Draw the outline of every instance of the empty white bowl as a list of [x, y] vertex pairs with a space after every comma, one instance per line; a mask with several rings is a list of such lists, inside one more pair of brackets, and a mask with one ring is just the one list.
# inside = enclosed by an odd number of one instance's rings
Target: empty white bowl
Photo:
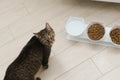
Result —
[[80, 18], [74, 18], [74, 20], [72, 16], [72, 18], [70, 17], [65, 27], [68, 34], [72, 36], [77, 36], [81, 35], [84, 31], [85, 30], [85, 26], [84, 19], [82, 18], [78, 19]]

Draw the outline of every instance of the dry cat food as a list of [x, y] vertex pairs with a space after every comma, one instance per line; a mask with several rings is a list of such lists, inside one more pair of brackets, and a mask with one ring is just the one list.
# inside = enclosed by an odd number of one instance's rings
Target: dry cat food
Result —
[[104, 27], [100, 24], [99, 23], [95, 23], [91, 25], [90, 26], [88, 29], [88, 33], [87, 31], [88, 37], [92, 40], [99, 40], [104, 36], [105, 32], [105, 31]]
[[120, 28], [116, 28], [114, 29], [110, 32], [110, 36], [113, 43], [120, 45]]

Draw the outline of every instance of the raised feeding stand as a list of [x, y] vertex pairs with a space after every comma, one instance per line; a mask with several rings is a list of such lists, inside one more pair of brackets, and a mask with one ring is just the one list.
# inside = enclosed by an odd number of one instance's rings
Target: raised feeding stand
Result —
[[87, 26], [90, 24], [86, 24], [83, 18], [70, 17], [67, 22], [65, 26], [66, 32], [68, 33], [67, 38], [69, 40], [77, 41], [89, 43], [101, 45], [105, 46], [109, 46], [113, 47], [120, 48], [120, 46], [115, 44], [111, 41], [109, 33], [110, 33], [111, 28], [109, 27], [105, 27], [105, 32], [104, 37], [100, 40], [96, 41], [92, 40], [90, 40], [87, 34]]

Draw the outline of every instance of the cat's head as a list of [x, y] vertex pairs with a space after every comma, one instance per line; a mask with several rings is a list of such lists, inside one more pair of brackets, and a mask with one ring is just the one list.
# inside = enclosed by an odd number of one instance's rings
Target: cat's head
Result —
[[55, 32], [54, 31], [48, 23], [46, 23], [45, 28], [39, 32], [38, 33], [34, 33], [34, 34], [39, 40], [42, 44], [48, 46], [52, 46], [52, 45], [55, 40]]

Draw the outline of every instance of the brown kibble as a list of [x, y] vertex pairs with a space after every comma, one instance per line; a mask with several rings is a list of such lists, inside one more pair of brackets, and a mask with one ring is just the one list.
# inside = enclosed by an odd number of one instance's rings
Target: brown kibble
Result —
[[110, 36], [113, 43], [120, 45], [120, 28], [116, 28], [114, 29], [110, 32]]
[[104, 27], [101, 25], [97, 23], [96, 24], [92, 24], [88, 29], [88, 33], [87, 31], [88, 37], [92, 40], [99, 40], [104, 36], [105, 32]]

